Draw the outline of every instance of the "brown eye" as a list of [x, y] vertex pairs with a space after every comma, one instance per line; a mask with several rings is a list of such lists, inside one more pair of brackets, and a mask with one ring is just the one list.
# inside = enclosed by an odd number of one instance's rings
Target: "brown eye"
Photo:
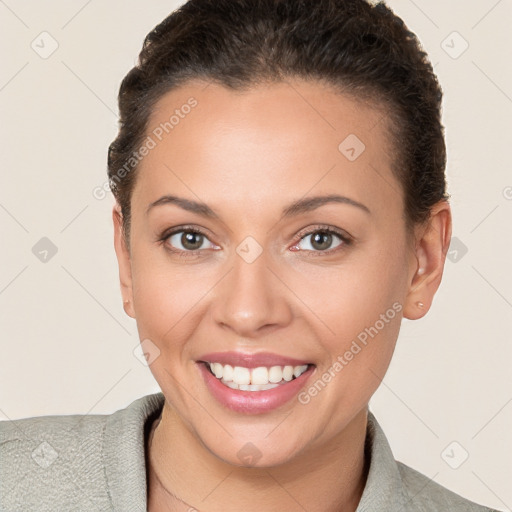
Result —
[[201, 249], [204, 243], [207, 239], [204, 235], [198, 232], [194, 231], [183, 231], [183, 230], [174, 233], [167, 238], [168, 243], [176, 250], [189, 251], [195, 251]]
[[312, 247], [318, 250], [328, 250], [332, 244], [333, 238], [332, 234], [328, 233], [321, 232], [317, 232], [312, 235], [311, 242]]
[[351, 244], [351, 240], [346, 236], [331, 229], [324, 228], [319, 230], [318, 227], [315, 231], [311, 231], [302, 236], [299, 242], [294, 247], [295, 250], [303, 251], [320, 254], [334, 252], [338, 247], [341, 249]]

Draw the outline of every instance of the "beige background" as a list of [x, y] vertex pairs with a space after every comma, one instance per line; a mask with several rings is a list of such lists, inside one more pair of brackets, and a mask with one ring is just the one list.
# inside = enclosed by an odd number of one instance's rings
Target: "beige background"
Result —
[[[106, 149], [116, 133], [116, 97], [120, 81], [135, 62], [145, 34], [179, 4], [175, 1], [110, 0], [36, 1], [0, 0], [0, 35], [3, 53], [0, 75], [1, 140], [0, 209], [1, 242], [0, 289], [1, 350], [0, 420], [48, 414], [111, 413], [143, 395], [159, 390], [148, 369], [132, 352], [138, 343], [135, 322], [123, 313], [119, 291], [110, 217], [112, 198], [95, 199], [92, 191], [106, 182]], [[443, 283], [429, 314], [421, 321], [404, 321], [394, 361], [370, 405], [386, 431], [396, 457], [458, 493], [501, 510], [512, 510], [512, 374], [512, 270], [512, 175], [510, 163], [512, 103], [511, 0], [478, 0], [428, 0], [394, 0], [389, 3], [419, 37], [429, 53], [445, 92], [444, 114], [449, 152], [448, 176], [454, 215], [454, 238]], [[41, 262], [31, 249], [45, 236], [58, 248]]]

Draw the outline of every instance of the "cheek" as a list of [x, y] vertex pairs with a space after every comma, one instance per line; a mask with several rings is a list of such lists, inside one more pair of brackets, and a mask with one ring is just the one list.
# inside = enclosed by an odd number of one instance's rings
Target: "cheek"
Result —
[[[310, 309], [321, 321], [316, 320], [316, 324], [320, 326], [318, 337], [330, 358], [329, 365], [339, 362], [333, 373], [344, 377], [337, 379], [340, 386], [356, 391], [358, 396], [362, 394], [370, 396], [379, 384], [390, 362], [399, 332], [405, 295], [407, 278], [407, 268], [404, 251], [400, 249], [400, 240], [394, 246], [375, 243], [373, 247], [368, 247], [335, 271], [331, 268], [321, 268], [298, 289], [297, 294], [308, 298], [307, 303]], [[320, 368], [320, 375], [330, 367]]]
[[[288, 280], [298, 297], [302, 298], [314, 315], [325, 323], [326, 328], [325, 334], [330, 333], [331, 338], [353, 339], [361, 330], [372, 325], [396, 303], [402, 304], [405, 296], [407, 277], [406, 255], [402, 247], [402, 241], [394, 239], [393, 244], [384, 245], [383, 241], [376, 240], [368, 243], [352, 253], [340, 264], [317, 266], [306, 264], [296, 266], [293, 273], [289, 273]], [[394, 316], [395, 310], [391, 308], [390, 315]]]
[[[132, 276], [134, 305], [138, 328], [141, 339], [146, 338], [154, 340], [162, 350], [169, 350], [174, 348], [183, 340], [190, 336], [191, 332], [198, 324], [197, 317], [201, 309], [202, 301], [207, 293], [215, 284], [213, 270], [200, 265], [185, 265], [181, 267], [171, 263], [162, 250], [142, 251], [133, 254], [132, 269]], [[168, 343], [171, 339], [175, 343]]]

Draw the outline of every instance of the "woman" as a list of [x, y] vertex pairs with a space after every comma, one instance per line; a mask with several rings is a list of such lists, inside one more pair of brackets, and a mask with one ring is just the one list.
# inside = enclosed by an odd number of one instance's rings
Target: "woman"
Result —
[[296, 511], [489, 510], [455, 494], [394, 459], [383, 432], [367, 405], [390, 365], [402, 318], [419, 319], [427, 313], [439, 286], [451, 235], [451, 216], [445, 181], [445, 146], [440, 118], [441, 89], [415, 37], [388, 8], [361, 0], [190, 0], [148, 34], [138, 63], [123, 80], [119, 93], [120, 129], [107, 155], [110, 184], [117, 202], [113, 212], [116, 251], [125, 311], [136, 320], [144, 356], [163, 393], [146, 396], [110, 416], [71, 416], [24, 419], [2, 426], [2, 510]]

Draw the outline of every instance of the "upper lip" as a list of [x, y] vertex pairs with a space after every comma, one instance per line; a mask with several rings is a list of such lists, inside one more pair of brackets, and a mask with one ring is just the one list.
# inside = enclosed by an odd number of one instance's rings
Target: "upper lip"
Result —
[[233, 351], [227, 352], [216, 352], [205, 354], [199, 358], [199, 361], [208, 362], [212, 363], [217, 362], [224, 365], [239, 366], [250, 368], [278, 366], [298, 366], [311, 364], [310, 362], [273, 353], [268, 352], [248, 353]]

